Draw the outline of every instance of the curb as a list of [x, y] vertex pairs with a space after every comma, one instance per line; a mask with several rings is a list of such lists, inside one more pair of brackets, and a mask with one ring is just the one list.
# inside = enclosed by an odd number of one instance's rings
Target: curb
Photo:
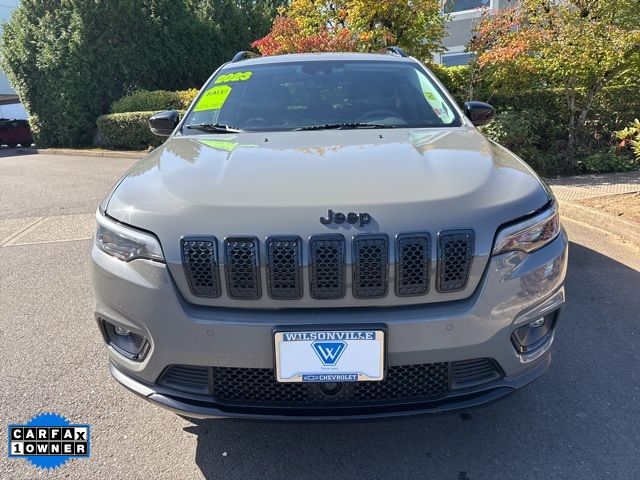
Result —
[[629, 243], [640, 245], [640, 225], [607, 213], [580, 205], [560, 202], [560, 211], [561, 215], [573, 220], [585, 223], [614, 234], [622, 238]]
[[36, 149], [36, 152], [40, 154], [56, 155], [77, 156], [102, 157], [109, 158], [123, 158], [142, 159], [149, 153], [146, 151], [142, 152], [130, 151], [98, 151], [75, 149], [57, 149], [54, 148], [50, 149]]

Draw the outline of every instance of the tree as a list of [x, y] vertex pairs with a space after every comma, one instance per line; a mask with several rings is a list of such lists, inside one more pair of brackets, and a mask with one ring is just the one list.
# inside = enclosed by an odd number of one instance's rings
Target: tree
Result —
[[355, 50], [360, 51], [377, 51], [388, 45], [397, 45], [405, 49], [413, 55], [425, 59], [430, 59], [433, 54], [441, 49], [440, 42], [444, 34], [444, 18], [440, 13], [440, 2], [436, 0], [390, 0], [373, 2], [365, 0], [338, 0], [334, 1], [312, 0], [292, 0], [289, 8], [281, 8], [270, 33], [252, 45], [264, 54], [293, 53], [297, 52]]
[[636, 0], [567, 0], [560, 2], [553, 0], [522, 0], [516, 5], [501, 11], [484, 15], [478, 25], [468, 48], [476, 53], [475, 67], [483, 79], [495, 88], [514, 91], [541, 88], [558, 88], [563, 92], [569, 113], [567, 120], [567, 152], [571, 158], [575, 157], [579, 133], [587, 121], [595, 99], [604, 88], [640, 66], [640, 11]]
[[182, 89], [201, 85], [215, 69], [239, 50], [248, 48], [251, 40], [267, 33], [279, 2], [272, 0], [22, 0], [3, 29], [1, 64], [30, 115], [30, 122], [38, 146], [66, 146], [92, 143], [96, 118], [107, 111], [113, 101], [134, 90]]

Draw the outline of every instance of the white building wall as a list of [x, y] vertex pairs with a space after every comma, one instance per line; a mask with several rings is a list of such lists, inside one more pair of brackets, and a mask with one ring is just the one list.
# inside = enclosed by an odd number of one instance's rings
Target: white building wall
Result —
[[[1, 31], [1, 24], [9, 20], [12, 11], [17, 7], [19, 0], [0, 0], [0, 33]], [[14, 90], [10, 85], [4, 72], [0, 71], [0, 98], [8, 96], [8, 95], [15, 96], [16, 94]], [[7, 111], [14, 111], [21, 114], [15, 118], [26, 118], [23, 108], [20, 106], [19, 110], [15, 108]], [[0, 117], [5, 118], [13, 118], [15, 117], [8, 117], [4, 115], [4, 106], [1, 106], [0, 112]], [[17, 97], [15, 97], [15, 98], [17, 102]]]

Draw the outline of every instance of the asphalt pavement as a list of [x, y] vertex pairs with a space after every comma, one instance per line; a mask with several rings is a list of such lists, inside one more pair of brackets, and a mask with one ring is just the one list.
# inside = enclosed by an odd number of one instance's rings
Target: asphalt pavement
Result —
[[[496, 403], [460, 412], [381, 421], [338, 423], [278, 423], [217, 420], [191, 422], [141, 400], [118, 385], [108, 374], [105, 350], [93, 319], [93, 303], [88, 271], [88, 253], [95, 209], [102, 197], [135, 160], [129, 159], [27, 155], [4, 149], [0, 152], [0, 444], [0, 478], [104, 478], [317, 479], [340, 478], [480, 480], [484, 479], [639, 479], [640, 471], [640, 249], [593, 226], [570, 220], [564, 222], [572, 242], [567, 287], [568, 300], [559, 326], [552, 366], [538, 381]], [[38, 471], [26, 461], [7, 459], [6, 426], [11, 423], [23, 423], [42, 410], [60, 413], [75, 423], [90, 423], [92, 430], [92, 458], [72, 460], [54, 473]]]

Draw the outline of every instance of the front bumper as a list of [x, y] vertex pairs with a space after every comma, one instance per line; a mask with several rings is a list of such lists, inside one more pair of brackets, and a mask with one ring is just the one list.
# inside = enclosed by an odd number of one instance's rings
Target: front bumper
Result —
[[356, 420], [362, 419], [396, 417], [412, 415], [443, 412], [473, 407], [496, 400], [509, 394], [533, 381], [545, 372], [551, 363], [551, 354], [547, 353], [536, 365], [518, 376], [505, 377], [479, 387], [452, 394], [437, 400], [401, 403], [371, 406], [351, 406], [297, 409], [272, 407], [248, 407], [219, 404], [211, 400], [200, 400], [179, 395], [160, 387], [147, 385], [127, 375], [110, 362], [109, 366], [112, 376], [121, 384], [134, 393], [161, 407], [168, 409], [180, 415], [192, 418], [230, 418], [264, 420], [290, 420], [325, 421], [351, 419]]
[[[129, 360], [108, 345], [112, 375], [126, 387], [149, 400], [188, 416], [240, 416], [278, 418], [353, 418], [447, 410], [466, 407], [495, 399], [528, 383], [544, 372], [550, 363], [550, 348], [554, 335], [540, 348], [530, 354], [519, 354], [509, 340], [515, 328], [558, 309], [564, 301], [563, 283], [566, 271], [568, 242], [565, 233], [543, 248], [528, 255], [516, 252], [491, 258], [477, 291], [468, 299], [444, 303], [405, 307], [260, 310], [201, 307], [184, 302], [164, 265], [142, 260], [125, 263], [92, 248], [92, 273], [96, 296], [96, 316], [145, 336], [151, 345], [142, 362]], [[392, 366], [436, 363], [482, 358], [492, 359], [499, 367], [502, 377], [475, 387], [449, 391], [446, 396], [434, 400], [385, 405], [333, 406], [319, 410], [314, 408], [303, 409], [263, 408], [258, 405], [221, 405], [208, 395], [190, 395], [159, 385], [158, 381], [169, 365], [183, 365], [267, 369], [273, 369], [273, 327], [347, 324], [352, 325], [379, 323], [387, 326], [387, 365]]]

